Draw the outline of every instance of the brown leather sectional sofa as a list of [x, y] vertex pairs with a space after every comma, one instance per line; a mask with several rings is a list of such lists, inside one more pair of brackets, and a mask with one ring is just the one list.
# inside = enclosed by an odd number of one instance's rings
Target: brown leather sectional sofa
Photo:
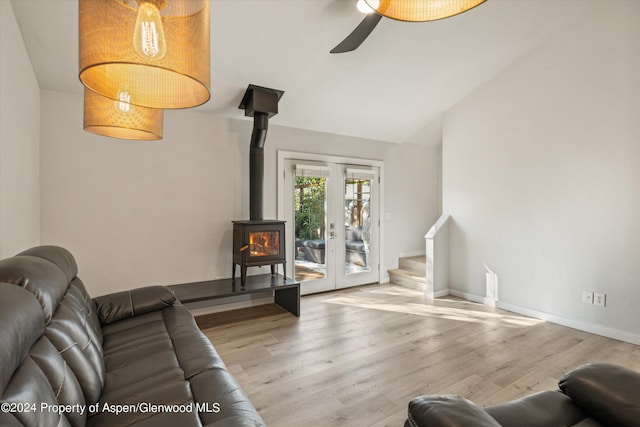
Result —
[[559, 390], [539, 392], [517, 400], [483, 408], [460, 396], [448, 395], [427, 395], [414, 398], [409, 404], [408, 418], [404, 427], [427, 427], [553, 427], [564, 426], [587, 427], [640, 427], [640, 374], [620, 366], [599, 362], [580, 366], [564, 375], [559, 382]]
[[72, 255], [61, 247], [39, 246], [0, 262], [0, 426], [145, 426], [263, 426], [264, 422], [226, 367], [209, 341], [198, 329], [193, 318], [168, 288], [160, 286], [141, 288], [91, 299], [77, 273], [77, 265]]

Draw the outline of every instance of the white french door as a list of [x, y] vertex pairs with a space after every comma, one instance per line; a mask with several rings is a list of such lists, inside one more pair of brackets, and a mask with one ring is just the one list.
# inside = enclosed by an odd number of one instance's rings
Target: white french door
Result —
[[379, 218], [380, 206], [379, 199], [379, 167], [374, 165], [351, 163], [354, 159], [349, 159], [349, 163], [287, 158], [279, 166], [282, 170], [282, 189], [279, 193], [283, 199], [283, 215], [286, 222], [287, 250], [287, 275], [301, 282], [301, 294], [307, 294], [378, 282], [380, 253], [379, 246], [380, 225]]

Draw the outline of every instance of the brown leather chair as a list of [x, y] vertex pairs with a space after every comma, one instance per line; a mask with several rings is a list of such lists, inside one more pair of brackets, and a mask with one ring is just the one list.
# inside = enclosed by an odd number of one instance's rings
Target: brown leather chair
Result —
[[427, 395], [414, 398], [409, 404], [408, 415], [405, 427], [439, 426], [454, 427], [554, 427], [562, 426], [591, 427], [640, 427], [640, 374], [620, 366], [599, 362], [584, 365], [565, 374], [559, 381], [559, 390], [539, 392], [517, 400], [483, 408], [460, 396], [446, 395]]

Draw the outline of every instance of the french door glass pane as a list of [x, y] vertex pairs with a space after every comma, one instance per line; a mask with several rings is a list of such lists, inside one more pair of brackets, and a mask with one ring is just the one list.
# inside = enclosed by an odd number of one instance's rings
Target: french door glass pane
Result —
[[326, 210], [327, 202], [326, 198], [327, 178], [321, 177], [295, 176], [294, 203], [295, 253], [294, 274], [297, 281], [313, 280], [326, 278], [327, 273], [325, 256], [326, 242], [326, 223], [327, 217]]
[[371, 201], [371, 180], [346, 176], [345, 181], [345, 198], [344, 203], [345, 219], [344, 223], [345, 229], [345, 254], [344, 273], [347, 275], [371, 271], [370, 261], [371, 221], [370, 203]]

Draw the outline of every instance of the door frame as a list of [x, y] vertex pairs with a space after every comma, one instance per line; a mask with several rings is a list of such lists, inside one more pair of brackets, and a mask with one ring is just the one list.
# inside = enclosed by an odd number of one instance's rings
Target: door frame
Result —
[[[379, 202], [378, 207], [379, 229], [378, 243], [379, 249], [379, 269], [378, 280], [380, 281], [383, 276], [382, 272], [387, 270], [384, 261], [384, 222], [382, 213], [385, 212], [384, 207], [384, 161], [380, 160], [352, 157], [328, 155], [316, 153], [311, 153], [282, 150], [277, 150], [277, 216], [279, 220], [285, 220], [286, 216], [285, 197], [285, 164], [286, 160], [303, 161], [313, 161], [377, 167], [379, 172]], [[288, 254], [294, 253], [291, 242], [288, 235], [285, 248]], [[294, 271], [292, 263], [287, 262], [287, 276]]]

